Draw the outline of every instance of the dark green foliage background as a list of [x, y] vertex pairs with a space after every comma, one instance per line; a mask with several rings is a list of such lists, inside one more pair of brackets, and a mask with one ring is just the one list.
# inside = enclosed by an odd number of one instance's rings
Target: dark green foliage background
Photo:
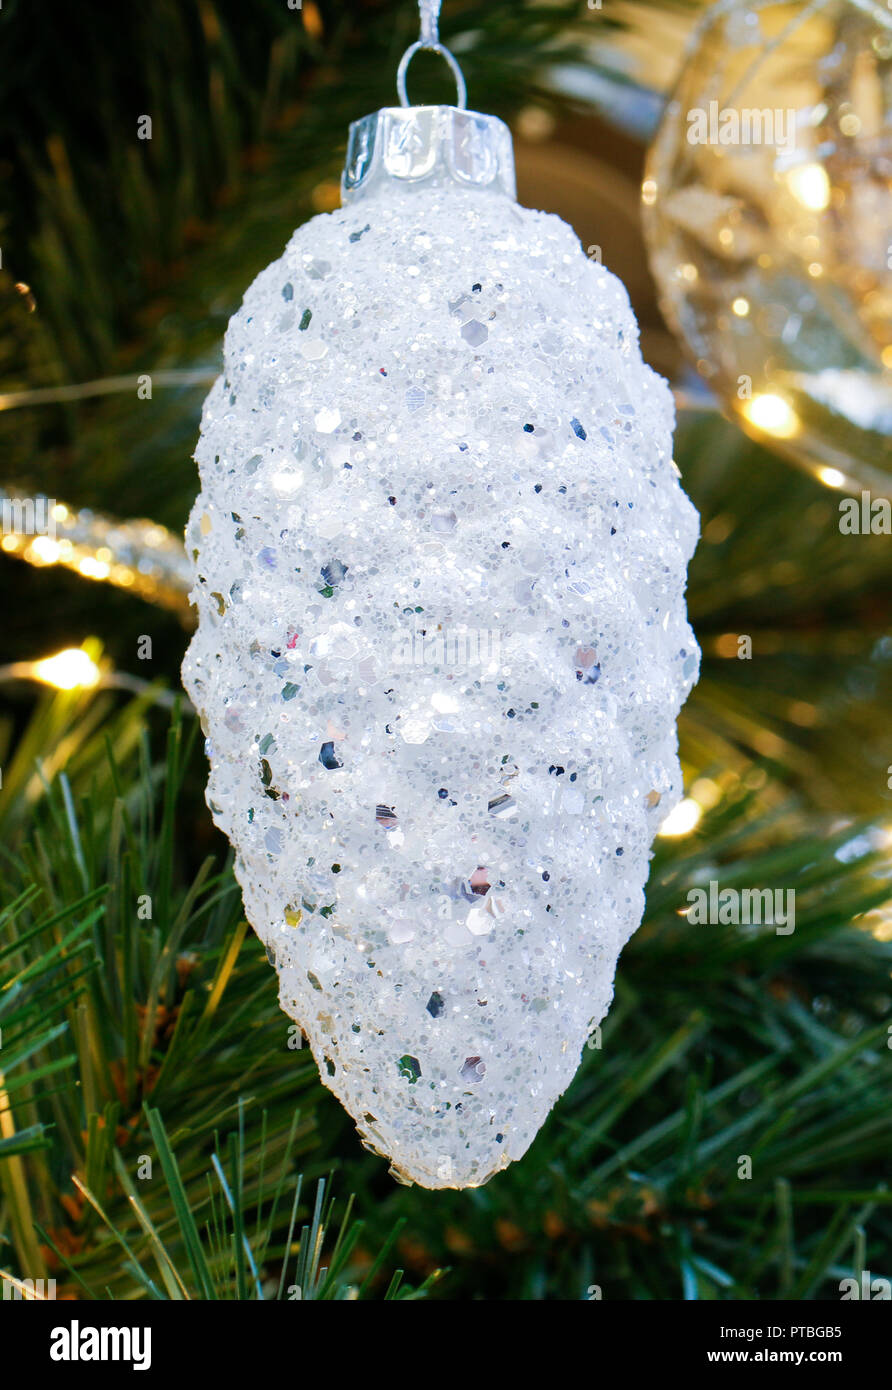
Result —
[[[2, 685], [0, 827], [0, 1062], [13, 1130], [0, 1129], [0, 1269], [22, 1278], [50, 1272], [77, 1297], [272, 1297], [300, 1283], [305, 1297], [584, 1298], [595, 1283], [607, 1299], [838, 1297], [838, 1281], [852, 1271], [890, 1276], [890, 945], [870, 936], [859, 919], [888, 898], [890, 703], [889, 538], [840, 536], [834, 497], [709, 414], [682, 419], [676, 457], [705, 529], [690, 575], [690, 614], [704, 648], [703, 676], [679, 724], [686, 780], [713, 779], [722, 795], [692, 836], [657, 842], [645, 924], [624, 954], [601, 1050], [585, 1051], [580, 1072], [525, 1159], [478, 1191], [440, 1194], [395, 1186], [382, 1160], [360, 1150], [351, 1121], [320, 1084], [308, 1051], [291, 1051], [272, 969], [241, 917], [241, 899], [203, 801], [204, 761], [194, 716], [110, 693], [40, 695], [24, 682]], [[216, 367], [224, 326], [246, 287], [339, 173], [347, 122], [392, 100], [392, 73], [416, 26], [413, 5], [381, 0], [289, 10], [283, 0], [158, 0], [130, 6], [5, 2], [0, 13], [0, 305], [0, 390], [8, 392], [173, 367]], [[197, 486], [192, 453], [204, 387], [0, 411], [1, 481], [124, 517], [146, 515], [180, 530]], [[174, 691], [187, 634], [176, 617], [58, 570], [37, 571], [0, 555], [4, 661], [31, 659], [94, 635], [118, 669], [146, 675], [135, 655], [139, 634], [153, 636], [152, 678]], [[528, 101], [556, 104], [540, 80], [543, 61], [574, 57], [585, 35], [585, 4], [449, 4], [443, 26], [478, 103], [507, 117]], [[797, 889], [794, 936], [690, 925], [678, 914], [690, 886], [713, 876], [724, 885]], [[753, 636], [753, 661], [719, 658], [715, 640], [727, 633]], [[136, 920], [138, 895], [153, 896], [153, 921]], [[152, 114], [153, 140], [136, 140], [137, 117]], [[752, 1155], [753, 1178], [738, 1179], [738, 1155]], [[417, 70], [435, 100], [440, 73]], [[16, 282], [30, 284], [38, 309], [31, 314]], [[139, 1155], [153, 1158], [153, 1178], [138, 1177]]]

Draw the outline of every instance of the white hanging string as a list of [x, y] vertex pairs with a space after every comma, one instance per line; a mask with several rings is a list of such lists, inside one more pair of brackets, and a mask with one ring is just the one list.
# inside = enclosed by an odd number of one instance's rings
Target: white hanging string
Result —
[[438, 26], [441, 0], [418, 0], [420, 20], [420, 38], [408, 48], [401, 59], [397, 74], [397, 89], [401, 106], [406, 107], [410, 105], [406, 89], [406, 75], [411, 60], [418, 51], [425, 50], [434, 52], [442, 56], [449, 66], [456, 81], [457, 93], [456, 106], [460, 109], [466, 109], [466, 84], [459, 65], [451, 52], [440, 43]]
[[439, 44], [439, 35], [438, 28], [441, 0], [419, 0], [420, 22], [420, 42], [434, 46]]

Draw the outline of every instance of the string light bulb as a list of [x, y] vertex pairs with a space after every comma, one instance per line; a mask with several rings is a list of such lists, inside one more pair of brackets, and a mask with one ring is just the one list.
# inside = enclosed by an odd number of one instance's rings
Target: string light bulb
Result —
[[90, 689], [98, 685], [101, 677], [100, 668], [84, 648], [67, 648], [50, 657], [30, 663], [30, 674], [32, 678], [60, 690]]

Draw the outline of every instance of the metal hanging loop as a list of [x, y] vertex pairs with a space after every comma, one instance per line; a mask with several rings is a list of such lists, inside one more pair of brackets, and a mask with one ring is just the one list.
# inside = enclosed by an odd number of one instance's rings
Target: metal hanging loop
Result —
[[409, 65], [415, 54], [421, 50], [431, 51], [440, 55], [447, 63], [456, 81], [457, 93], [456, 105], [458, 109], [466, 110], [467, 96], [465, 80], [460, 67], [453, 54], [439, 42], [438, 23], [441, 0], [419, 0], [420, 24], [420, 38], [407, 49], [400, 62], [397, 74], [397, 89], [401, 107], [410, 106], [406, 88], [406, 76]]

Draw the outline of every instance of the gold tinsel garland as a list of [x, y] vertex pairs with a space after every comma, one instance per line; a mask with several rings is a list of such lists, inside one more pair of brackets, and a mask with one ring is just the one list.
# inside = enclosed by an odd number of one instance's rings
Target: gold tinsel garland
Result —
[[[93, 581], [109, 583], [156, 604], [178, 612], [186, 620], [190, 612], [188, 600], [191, 578], [182, 541], [165, 527], [147, 519], [116, 520], [86, 508], [79, 508], [42, 496], [26, 496], [16, 489], [0, 487], [0, 511], [2, 515], [0, 551], [42, 569], [57, 564]], [[22, 526], [22, 518], [39, 518], [41, 526]]]

